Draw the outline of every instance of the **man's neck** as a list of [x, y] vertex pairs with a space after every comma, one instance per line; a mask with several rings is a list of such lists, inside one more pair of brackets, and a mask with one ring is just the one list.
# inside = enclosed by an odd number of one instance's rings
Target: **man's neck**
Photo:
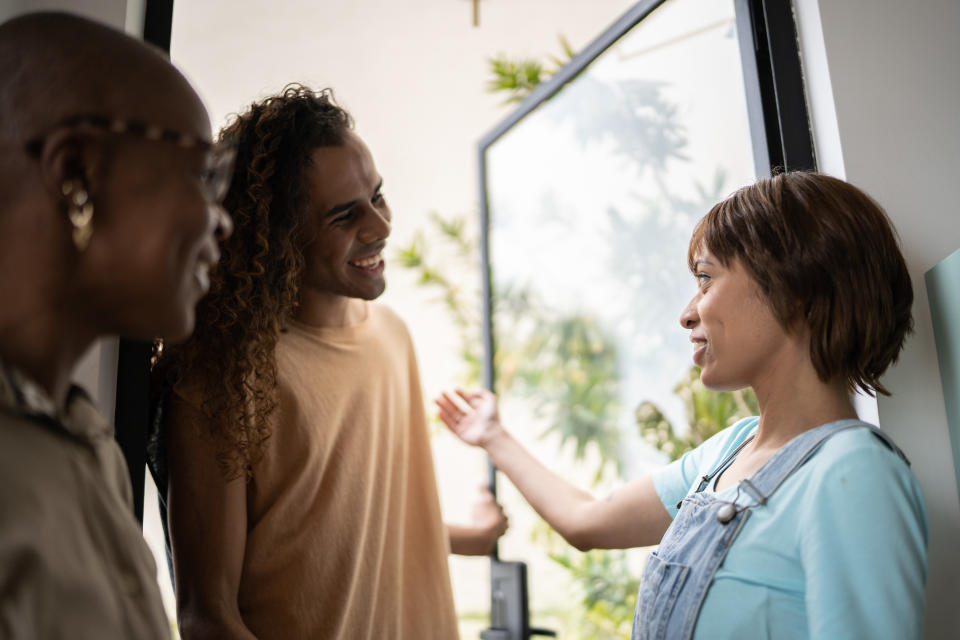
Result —
[[313, 327], [336, 328], [342, 328], [358, 325], [366, 319], [368, 311], [366, 300], [328, 294], [318, 294], [314, 292], [302, 293], [300, 303], [294, 314], [294, 318], [299, 322]]

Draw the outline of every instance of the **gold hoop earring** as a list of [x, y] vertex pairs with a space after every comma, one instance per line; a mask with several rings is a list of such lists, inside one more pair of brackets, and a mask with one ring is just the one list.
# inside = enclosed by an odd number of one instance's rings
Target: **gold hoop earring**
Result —
[[62, 194], [68, 198], [68, 217], [72, 226], [72, 239], [78, 251], [83, 252], [89, 244], [92, 233], [92, 220], [94, 208], [87, 191], [80, 180], [70, 180], [64, 182], [62, 186]]

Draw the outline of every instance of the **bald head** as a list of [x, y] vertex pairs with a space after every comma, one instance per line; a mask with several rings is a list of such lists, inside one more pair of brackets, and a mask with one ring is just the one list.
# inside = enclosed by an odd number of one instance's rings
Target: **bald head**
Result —
[[221, 219], [209, 187], [209, 173], [216, 160], [207, 112], [193, 88], [159, 51], [119, 31], [83, 18], [63, 13], [27, 14], [0, 25], [0, 300], [0, 353], [4, 353], [4, 326], [26, 326], [43, 312], [50, 318], [50, 335], [61, 335], [73, 326], [78, 337], [116, 334], [141, 339], [152, 336], [183, 337], [193, 325], [193, 307], [206, 288], [206, 271], [217, 259], [215, 232]]
[[[81, 17], [63, 13], [42, 12], [24, 15], [0, 25], [0, 141], [21, 142], [59, 123], [63, 118], [80, 113], [98, 113], [120, 118], [132, 118], [171, 128], [178, 127], [204, 109], [199, 98], [186, 80], [159, 51], [121, 32]], [[189, 132], [209, 136], [209, 122], [207, 132]]]

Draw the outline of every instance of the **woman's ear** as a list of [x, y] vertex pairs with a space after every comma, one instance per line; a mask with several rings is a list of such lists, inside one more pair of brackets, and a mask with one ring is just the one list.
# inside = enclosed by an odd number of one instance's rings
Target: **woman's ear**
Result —
[[66, 196], [64, 192], [66, 184], [79, 182], [87, 192], [92, 194], [96, 187], [95, 180], [102, 154], [98, 142], [98, 137], [75, 129], [63, 128], [50, 134], [44, 141], [39, 160], [41, 177], [46, 191], [56, 200], [61, 200]]
[[69, 223], [73, 242], [78, 252], [85, 252], [93, 232], [95, 178], [101, 155], [100, 145], [95, 137], [73, 130], [64, 129], [53, 133], [44, 140], [39, 159], [41, 176], [45, 189]]

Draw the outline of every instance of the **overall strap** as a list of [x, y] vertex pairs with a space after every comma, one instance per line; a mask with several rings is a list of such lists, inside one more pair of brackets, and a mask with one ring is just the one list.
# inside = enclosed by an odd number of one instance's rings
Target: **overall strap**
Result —
[[783, 482], [806, 462], [826, 440], [839, 432], [854, 428], [866, 427], [909, 465], [909, 460], [887, 435], [874, 426], [857, 419], [846, 419], [825, 424], [810, 430], [794, 438], [785, 445], [757, 472], [750, 478], [742, 481], [742, 488], [760, 504], [764, 504]]
[[734, 461], [742, 449], [754, 439], [756, 434], [752, 434], [742, 442], [727, 456], [716, 465], [712, 471], [702, 477], [699, 485], [695, 492], [698, 493], [703, 491], [714, 477], [725, 471]]

